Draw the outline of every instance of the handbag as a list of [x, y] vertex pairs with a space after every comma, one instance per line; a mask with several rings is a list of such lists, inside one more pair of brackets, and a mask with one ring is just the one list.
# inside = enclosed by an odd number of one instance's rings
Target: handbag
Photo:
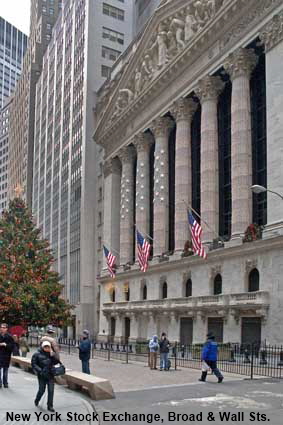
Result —
[[202, 372], [208, 372], [210, 368], [210, 367], [203, 359], [202, 364]]
[[65, 366], [61, 363], [59, 363], [59, 364], [52, 367], [51, 370], [51, 374], [54, 376], [61, 376], [65, 374], [66, 370], [65, 371]]

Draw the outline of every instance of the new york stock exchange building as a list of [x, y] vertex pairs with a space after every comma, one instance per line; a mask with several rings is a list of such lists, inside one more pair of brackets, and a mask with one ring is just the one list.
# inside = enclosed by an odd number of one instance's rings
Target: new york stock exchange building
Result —
[[[97, 281], [100, 286], [100, 340], [121, 341], [142, 341], [166, 331], [170, 340], [186, 344], [203, 342], [208, 331], [213, 332], [219, 342], [243, 343], [264, 342], [271, 344], [282, 344], [283, 296], [283, 198], [283, 127], [283, 0], [174, 0], [163, 1], [148, 22], [144, 30], [121, 58], [109, 79], [100, 90], [95, 115], [97, 124], [94, 139], [105, 151], [103, 242], [117, 258], [116, 278], [110, 278], [105, 262]], [[207, 252], [206, 260], [193, 254], [187, 211], [189, 205], [201, 218], [202, 240]], [[153, 244], [147, 272], [141, 272], [137, 259], [136, 228]]]

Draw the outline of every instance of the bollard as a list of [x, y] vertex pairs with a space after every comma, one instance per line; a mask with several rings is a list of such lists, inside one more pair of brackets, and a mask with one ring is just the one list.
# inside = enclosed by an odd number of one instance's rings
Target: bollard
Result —
[[267, 359], [266, 361], [267, 354], [266, 350], [262, 350], [260, 353], [260, 365], [266, 365], [267, 363]]
[[181, 347], [181, 357], [184, 358], [185, 354], [185, 347], [183, 344]]

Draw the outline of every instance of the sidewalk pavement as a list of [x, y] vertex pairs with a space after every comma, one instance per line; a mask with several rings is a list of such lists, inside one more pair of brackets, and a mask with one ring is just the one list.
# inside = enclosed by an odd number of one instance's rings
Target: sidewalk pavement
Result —
[[[27, 423], [30, 425], [52, 423], [56, 422], [56, 414], [47, 411], [47, 394], [45, 393], [37, 409], [34, 405], [34, 401], [38, 386], [36, 376], [14, 367], [9, 367], [9, 389], [0, 388], [0, 425], [10, 425]], [[67, 389], [62, 386], [55, 385], [54, 406], [57, 415], [57, 419], [61, 419], [60, 424], [80, 423], [81, 424], [99, 424], [95, 417], [95, 408], [93, 403], [87, 398], [80, 394]], [[68, 421], [68, 418], [73, 418], [72, 422]], [[22, 415], [17, 417], [17, 414]]]
[[[185, 385], [194, 383], [203, 384], [198, 381], [201, 371], [187, 368], [178, 368], [176, 372], [173, 368], [168, 372], [156, 370], [150, 370], [148, 366], [141, 362], [131, 362], [127, 364], [121, 361], [108, 361], [97, 357], [90, 360], [90, 365], [91, 373], [99, 377], [107, 379], [111, 382], [115, 393], [141, 390], [150, 388]], [[81, 370], [81, 362], [78, 357], [78, 355], [61, 352], [59, 356], [66, 367], [77, 370]], [[241, 381], [246, 377], [239, 375], [228, 374], [224, 373], [224, 382], [235, 381]], [[216, 382], [216, 376], [208, 375], [208, 381]]]

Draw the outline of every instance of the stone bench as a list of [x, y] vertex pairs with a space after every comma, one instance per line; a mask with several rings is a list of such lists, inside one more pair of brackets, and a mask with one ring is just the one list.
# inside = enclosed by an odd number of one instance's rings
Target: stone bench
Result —
[[[57, 384], [66, 385], [73, 390], [79, 390], [83, 388], [86, 388], [92, 400], [99, 400], [110, 399], [115, 398], [113, 389], [111, 383], [107, 379], [101, 378], [91, 375], [85, 374], [81, 372], [66, 369], [66, 372], [64, 376], [59, 376], [55, 378]], [[31, 359], [16, 356], [12, 356], [11, 361], [11, 365], [19, 367], [25, 371], [32, 372], [31, 363]]]
[[102, 400], [115, 398], [113, 389], [111, 384], [109, 380], [80, 372], [75, 371], [67, 371], [64, 377], [66, 379], [67, 385], [70, 389], [75, 390], [86, 388], [92, 400]]

